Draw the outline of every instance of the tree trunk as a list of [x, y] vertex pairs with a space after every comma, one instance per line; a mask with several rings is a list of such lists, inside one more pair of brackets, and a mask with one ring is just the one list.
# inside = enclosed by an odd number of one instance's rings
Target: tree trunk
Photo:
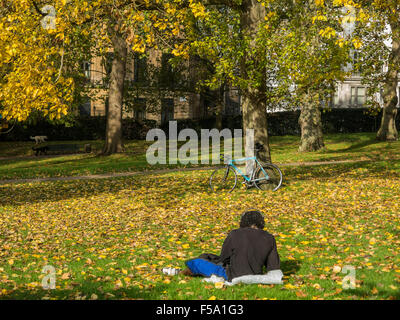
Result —
[[[264, 150], [259, 153], [260, 160], [267, 162], [271, 161], [270, 149], [269, 144], [269, 139], [267, 127], [266, 106], [265, 102], [261, 101], [257, 98], [258, 90], [254, 90], [249, 89], [250, 92], [247, 92], [246, 95], [243, 95], [242, 105], [243, 117], [243, 129], [245, 133], [247, 129], [254, 130], [254, 143], [260, 143], [264, 146]], [[252, 150], [245, 150], [247, 154], [252, 154]], [[249, 148], [254, 148], [254, 144], [252, 147], [250, 144]], [[256, 92], [252, 94], [252, 91]]]
[[221, 101], [217, 101], [216, 110], [216, 120], [215, 125], [218, 130], [222, 130], [222, 126], [223, 108], [223, 102]]
[[126, 71], [127, 45], [124, 39], [121, 36], [115, 35], [112, 38], [114, 53], [110, 77], [110, 81], [108, 102], [108, 109], [106, 127], [106, 134], [105, 143], [102, 154], [107, 155], [123, 151], [122, 142], [122, 114], [123, 96], [124, 82]]
[[222, 124], [224, 109], [224, 99], [225, 87], [225, 83], [219, 87], [219, 88], [217, 92], [216, 107], [216, 127], [218, 130], [222, 130]]
[[299, 119], [299, 123], [301, 130], [301, 139], [299, 148], [299, 152], [307, 152], [321, 150], [324, 146], [322, 128], [321, 113], [318, 107], [318, 99], [314, 99], [307, 94], [303, 100], [304, 101], [301, 110]]
[[[243, 129], [246, 136], [246, 130], [254, 130], [254, 143], [261, 143], [265, 150], [259, 153], [260, 160], [267, 162], [271, 161], [268, 132], [267, 127], [266, 102], [265, 97], [265, 81], [260, 87], [254, 88], [250, 86], [242, 88], [242, 99]], [[246, 63], [255, 59], [251, 54], [252, 49], [256, 46], [255, 40], [261, 21], [263, 21], [265, 16], [265, 8], [256, 0], [246, 0], [242, 2], [241, 23], [242, 32], [244, 37], [249, 37], [250, 41], [250, 49], [246, 50], [241, 62], [241, 74], [244, 79], [251, 80], [249, 74]], [[245, 142], [245, 154], [249, 155], [253, 154], [254, 146]], [[249, 173], [250, 168], [248, 164], [245, 171]]]
[[398, 101], [397, 90], [400, 61], [400, 25], [391, 23], [392, 31], [392, 48], [388, 63], [388, 69], [384, 85], [383, 96], [384, 105], [380, 128], [379, 129], [376, 138], [383, 141], [391, 141], [398, 140], [398, 130], [397, 132], [395, 121], [397, 113], [397, 107]]

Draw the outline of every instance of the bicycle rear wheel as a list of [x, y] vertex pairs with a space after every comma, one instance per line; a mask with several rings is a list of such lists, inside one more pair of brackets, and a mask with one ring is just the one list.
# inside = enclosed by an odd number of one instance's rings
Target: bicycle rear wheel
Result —
[[258, 189], [263, 190], [270, 190], [275, 191], [279, 189], [282, 183], [283, 177], [281, 170], [277, 166], [273, 164], [263, 164], [262, 167], [258, 167], [254, 175], [254, 183]]
[[236, 187], [237, 181], [237, 175], [234, 169], [228, 166], [229, 167], [222, 167], [215, 170], [212, 174], [210, 178], [210, 187], [213, 192], [224, 192], [229, 193]]

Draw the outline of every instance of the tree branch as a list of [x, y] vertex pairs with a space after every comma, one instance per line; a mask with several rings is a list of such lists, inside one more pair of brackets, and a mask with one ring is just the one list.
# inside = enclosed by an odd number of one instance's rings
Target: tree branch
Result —
[[32, 4], [33, 4], [35, 9], [37, 13], [44, 17], [48, 15], [47, 14], [42, 12], [38, 5], [35, 1], [36, 0], [31, 0]]

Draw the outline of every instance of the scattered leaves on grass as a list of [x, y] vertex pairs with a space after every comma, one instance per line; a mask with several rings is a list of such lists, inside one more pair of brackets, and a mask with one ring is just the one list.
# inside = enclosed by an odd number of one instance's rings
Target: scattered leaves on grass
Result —
[[[207, 184], [210, 172], [191, 172], [102, 180], [31, 183], [0, 186], [0, 299], [14, 298], [111, 299], [141, 298], [164, 299], [200, 298], [239, 299], [314, 299], [364, 299], [372, 296], [385, 299], [399, 298], [397, 289], [400, 281], [399, 245], [400, 179], [395, 162], [390, 168], [380, 162], [374, 166], [367, 165], [361, 168], [349, 165], [309, 168], [288, 168], [284, 169], [285, 185], [276, 192], [264, 192], [256, 190], [237, 190], [228, 195], [210, 193]], [[265, 214], [266, 230], [275, 235], [285, 277], [283, 286], [264, 287], [243, 285], [224, 287], [217, 284], [206, 289], [198, 278], [164, 275], [161, 270], [165, 267], [184, 267], [184, 261], [205, 252], [218, 254], [224, 240], [230, 230], [237, 228], [241, 213], [250, 208], [258, 208]], [[43, 268], [46, 264], [56, 268], [56, 290], [42, 290]], [[357, 289], [341, 290], [345, 275], [343, 271], [346, 265], [355, 266]]]

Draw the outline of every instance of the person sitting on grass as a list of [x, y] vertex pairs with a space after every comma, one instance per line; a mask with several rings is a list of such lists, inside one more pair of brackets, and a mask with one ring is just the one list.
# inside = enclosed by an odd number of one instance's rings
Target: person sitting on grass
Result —
[[274, 236], [266, 231], [264, 231], [265, 221], [260, 211], [253, 210], [242, 213], [240, 224], [240, 228], [231, 231], [228, 235], [223, 244], [220, 255], [209, 254], [205, 253], [196, 258], [186, 261], [186, 269], [180, 273], [187, 276], [192, 276], [199, 275], [209, 277], [213, 274], [223, 278], [228, 281], [232, 281], [234, 278], [246, 275], [261, 275], [263, 272], [263, 266], [265, 266], [267, 271], [276, 270], [280, 270], [280, 260]]

